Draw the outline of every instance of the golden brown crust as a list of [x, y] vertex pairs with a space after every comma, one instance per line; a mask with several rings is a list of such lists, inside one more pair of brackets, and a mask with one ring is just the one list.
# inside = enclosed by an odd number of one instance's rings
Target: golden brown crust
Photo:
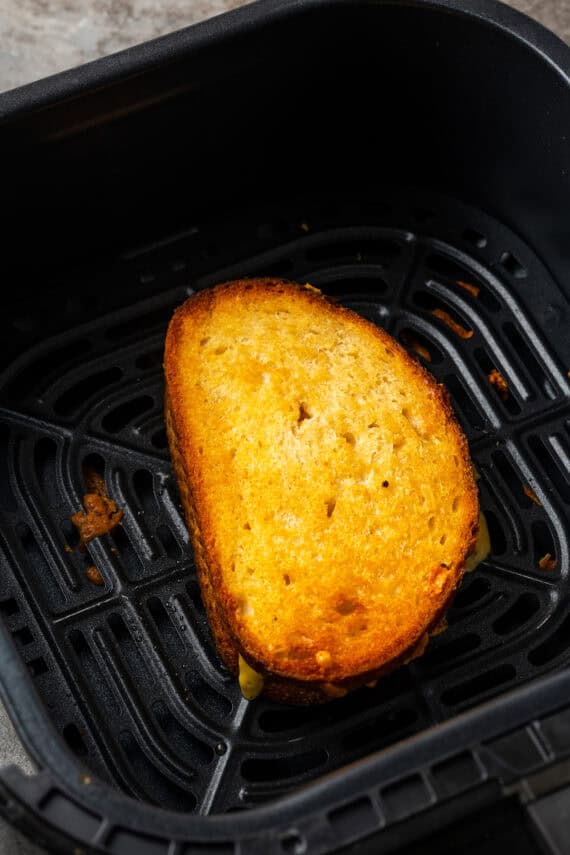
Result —
[[195, 507], [183, 457], [180, 452], [176, 433], [173, 427], [172, 410], [171, 412], [167, 393], [165, 399], [165, 418], [167, 434], [173, 466], [176, 475], [186, 520], [192, 542], [198, 579], [209, 622], [220, 654], [227, 667], [234, 673], [238, 673], [238, 649], [224, 618], [211, 580], [207, 558], [196, 515]]
[[[347, 309], [331, 304], [314, 289], [307, 291], [281, 280], [262, 279], [233, 282], [196, 295], [176, 311], [169, 328], [165, 349], [166, 397], [166, 419], [169, 444], [187, 521], [194, 547], [199, 581], [209, 620], [220, 655], [231, 671], [238, 673], [238, 652], [257, 670], [265, 675], [264, 694], [272, 699], [290, 703], [320, 703], [369, 683], [423, 652], [429, 633], [436, 630], [462, 575], [465, 558], [473, 549], [477, 533], [478, 503], [476, 488], [472, 477], [465, 479], [464, 507], [465, 535], [454, 561], [433, 569], [434, 584], [425, 597], [430, 600], [429, 619], [410, 627], [407, 640], [384, 638], [381, 650], [365, 649], [330, 666], [323, 655], [320, 662], [318, 642], [311, 642], [311, 646], [293, 645], [286, 655], [274, 656], [240, 623], [238, 602], [227, 586], [220, 560], [220, 545], [215, 521], [208, 511], [209, 478], [201, 465], [201, 449], [191, 419], [184, 418], [184, 407], [189, 405], [188, 376], [180, 368], [180, 355], [188, 323], [203, 324], [220, 302], [232, 301], [236, 312], [254, 298], [262, 303], [277, 294], [284, 296], [291, 305], [301, 300], [304, 311], [311, 311], [317, 319], [323, 315], [333, 316], [339, 325], [346, 320], [362, 329], [363, 336], [376, 338], [398, 357], [437, 405], [441, 420], [453, 436], [460, 470], [471, 471], [467, 442], [454, 418], [446, 391], [436, 383], [428, 372], [387, 334]], [[346, 618], [347, 622], [358, 617], [360, 605], [345, 600], [336, 603], [338, 613], [355, 612]], [[326, 639], [322, 645], [326, 654]]]

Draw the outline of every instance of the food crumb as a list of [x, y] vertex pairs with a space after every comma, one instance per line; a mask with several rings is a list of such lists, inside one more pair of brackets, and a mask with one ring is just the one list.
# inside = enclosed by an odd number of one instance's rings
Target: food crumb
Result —
[[525, 495], [539, 507], [542, 507], [542, 504], [532, 489], [528, 485], [523, 485], [523, 491]]
[[85, 574], [88, 580], [92, 583], [98, 586], [104, 586], [104, 580], [102, 575], [98, 568], [94, 565], [91, 565], [86, 569]]
[[84, 468], [84, 480], [87, 491], [83, 498], [84, 511], [79, 511], [71, 516], [71, 522], [79, 530], [80, 540], [78, 547], [82, 552], [86, 544], [95, 538], [109, 532], [121, 522], [123, 517], [123, 510], [118, 508], [114, 500], [110, 499], [107, 494], [104, 479], [94, 468]]
[[440, 620], [436, 626], [430, 631], [430, 636], [434, 637], [446, 631], [448, 627], [448, 623], [445, 616], [440, 619]]
[[476, 299], [478, 297], [480, 292], [480, 288], [470, 283], [465, 282], [457, 279], [456, 284], [473, 295]]
[[303, 232], [308, 233], [310, 229], [308, 223], [304, 222], [300, 223], [300, 228]]
[[430, 351], [419, 342], [418, 341], [414, 341], [411, 346], [412, 346], [414, 351], [426, 361], [431, 363], [432, 359]]
[[315, 287], [308, 283], [304, 284], [304, 289], [315, 293], [319, 295], [321, 295], [321, 290]]
[[94, 493], [86, 493], [83, 498], [84, 511], [79, 511], [71, 516], [71, 523], [78, 529], [80, 537], [79, 549], [82, 550], [86, 544], [95, 538], [109, 532], [119, 524], [123, 517], [123, 510], [119, 509], [114, 501], [105, 496]]
[[504, 401], [508, 399], [509, 393], [508, 383], [507, 382], [497, 369], [493, 369], [488, 375], [489, 382], [496, 388], [500, 398]]
[[555, 569], [557, 565], [557, 560], [553, 559], [550, 553], [547, 553], [539, 560], [538, 565], [541, 570], [549, 571]]
[[432, 315], [440, 320], [445, 324], [462, 339], [470, 339], [473, 335], [473, 330], [468, 330], [463, 327], [454, 320], [449, 313], [442, 309], [436, 308], [431, 311]]
[[421, 343], [417, 338], [405, 330], [402, 334], [402, 340], [405, 345], [428, 362], [432, 361], [431, 353], [426, 346]]
[[321, 688], [324, 693], [328, 696], [332, 698], [339, 698], [343, 697], [348, 693], [348, 689], [330, 682], [321, 684]]
[[72, 547], [68, 544], [64, 544], [64, 551], [67, 553], [72, 553], [73, 551]]

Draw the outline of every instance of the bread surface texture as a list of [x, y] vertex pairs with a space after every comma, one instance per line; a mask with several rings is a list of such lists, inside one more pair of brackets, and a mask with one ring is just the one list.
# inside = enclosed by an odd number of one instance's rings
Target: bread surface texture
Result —
[[168, 329], [165, 352], [167, 435], [195, 555], [202, 594], [218, 649], [227, 666], [237, 674], [239, 655], [265, 677], [264, 694], [283, 701], [303, 704], [328, 700], [372, 681], [423, 651], [430, 633], [436, 629], [462, 576], [465, 560], [474, 547], [478, 524], [478, 498], [466, 440], [454, 418], [444, 389], [384, 331], [352, 312], [328, 301], [316, 290], [271, 278], [230, 282], [195, 295], [177, 310]]

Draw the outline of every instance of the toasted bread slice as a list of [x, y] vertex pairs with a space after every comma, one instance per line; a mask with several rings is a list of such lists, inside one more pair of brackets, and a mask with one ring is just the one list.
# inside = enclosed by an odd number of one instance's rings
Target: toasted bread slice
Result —
[[241, 681], [247, 696], [256, 695], [255, 672], [262, 674], [265, 695], [292, 703], [320, 702], [370, 682], [421, 652], [443, 615], [475, 544], [478, 525], [478, 497], [466, 441], [452, 413], [445, 390], [386, 333], [354, 313], [329, 302], [315, 289], [271, 279], [233, 281], [191, 297], [174, 315], [167, 334], [165, 356], [167, 433], [193, 544], [202, 593], [218, 649], [228, 667], [237, 674], [241, 663]]

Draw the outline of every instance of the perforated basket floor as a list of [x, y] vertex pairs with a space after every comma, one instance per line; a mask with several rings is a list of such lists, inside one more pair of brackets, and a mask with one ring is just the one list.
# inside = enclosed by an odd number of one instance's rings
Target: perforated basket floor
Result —
[[[276, 218], [269, 211], [223, 224], [204, 224], [127, 253], [106, 270], [76, 272], [56, 314], [50, 292], [14, 319], [10, 340], [38, 338], [51, 322], [54, 336], [32, 348], [5, 372], [1, 388], [0, 453], [0, 610], [50, 715], [73, 751], [99, 776], [141, 799], [183, 811], [220, 812], [256, 805], [547, 671], [567, 664], [570, 658], [568, 522], [570, 483], [569, 345], [564, 336], [567, 303], [533, 253], [508, 230], [481, 213], [449, 200], [399, 198], [398, 203], [299, 205]], [[423, 658], [367, 689], [319, 708], [287, 708], [260, 700], [248, 705], [217, 658], [205, 618], [166, 444], [163, 420], [162, 346], [171, 311], [194, 290], [241, 275], [278, 275], [314, 284], [398, 337], [446, 385], [470, 442], [493, 547], [491, 558], [463, 584], [449, 613], [449, 629], [431, 642]], [[124, 509], [123, 525], [79, 551], [70, 516], [81, 507], [86, 463], [104, 473], [109, 495]], [[94, 563], [104, 577], [102, 587], [89, 582], [85, 569]], [[488, 379], [495, 368], [509, 385], [507, 396]]]

